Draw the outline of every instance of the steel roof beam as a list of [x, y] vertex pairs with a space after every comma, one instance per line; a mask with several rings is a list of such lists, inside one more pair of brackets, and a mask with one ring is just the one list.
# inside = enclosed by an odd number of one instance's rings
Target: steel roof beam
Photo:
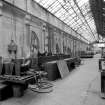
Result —
[[85, 21], [89, 28], [91, 32], [94, 37], [94, 39], [96, 39], [94, 34], [91, 29], [86, 19], [85, 18], [85, 17], [77, 3], [76, 0], [73, 0], [75, 4], [79, 10]]
[[[78, 16], [77, 12], [74, 10], [74, 8], [71, 6], [70, 2], [68, 1], [72, 9], [73, 9], [74, 12]], [[83, 22], [83, 20], [80, 18], [81, 22], [83, 23], [83, 25], [85, 25], [85, 23]], [[91, 33], [88, 31], [89, 33]], [[80, 26], [79, 24], [78, 25]], [[82, 30], [82, 27], [81, 27]], [[87, 30], [89, 30], [87, 29]], [[87, 27], [86, 27], [87, 28]]]

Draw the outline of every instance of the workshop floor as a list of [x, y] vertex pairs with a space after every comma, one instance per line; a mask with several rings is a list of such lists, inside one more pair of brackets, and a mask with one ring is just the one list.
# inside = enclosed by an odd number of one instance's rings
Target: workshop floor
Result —
[[54, 86], [53, 92], [49, 93], [35, 93], [29, 90], [27, 90], [27, 91], [23, 97], [19, 98], [12, 98], [5, 101], [0, 102], [0, 105], [105, 105], [105, 99], [101, 99], [100, 96], [100, 72], [98, 70], [98, 60], [100, 57], [100, 55], [95, 55], [95, 57], [93, 58], [84, 59], [83, 64], [78, 67], [69, 74], [69, 76], [64, 79], [53, 82]]

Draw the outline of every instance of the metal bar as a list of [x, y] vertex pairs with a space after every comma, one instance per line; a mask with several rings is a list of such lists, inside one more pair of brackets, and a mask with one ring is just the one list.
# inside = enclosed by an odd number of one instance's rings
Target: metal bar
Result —
[[44, 5], [49, 1], [45, 0], [47, 1], [43, 0], [41, 0], [45, 2], [41, 3]]
[[[59, 9], [54, 12], [55, 15], [62, 7], [62, 5]], [[63, 6], [65, 6], [67, 4], [65, 3]], [[70, 9], [71, 9], [71, 8], [70, 7]], [[68, 10], [69, 10], [69, 9], [68, 8]]]
[[48, 9], [57, 1], [55, 0], [54, 2], [49, 5], [46, 9]]
[[[63, 21], [64, 21], [69, 18], [69, 17], [70, 16], [66, 17]], [[70, 14], [73, 15], [75, 13]], [[72, 17], [72, 19], [73, 19], [73, 18]]]
[[[50, 11], [52, 11], [57, 7], [59, 6], [59, 2], [58, 4], [56, 3], [55, 5], [55, 2], [52, 6]], [[50, 9], [49, 7], [48, 11]]]

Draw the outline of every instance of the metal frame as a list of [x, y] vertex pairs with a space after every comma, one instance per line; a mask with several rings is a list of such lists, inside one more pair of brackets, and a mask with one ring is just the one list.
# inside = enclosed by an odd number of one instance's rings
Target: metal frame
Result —
[[[84, 2], [83, 4], [82, 2], [83, 0], [33, 0], [37, 2], [53, 14], [61, 20], [68, 25], [78, 33], [79, 33], [79, 35], [81, 34], [81, 36], [86, 38], [88, 37], [91, 42], [94, 41], [96, 41], [98, 37], [97, 31], [95, 26], [94, 19], [92, 16], [91, 10], [89, 6], [89, 0], [84, 0]], [[81, 31], [82, 33], [80, 33]]]

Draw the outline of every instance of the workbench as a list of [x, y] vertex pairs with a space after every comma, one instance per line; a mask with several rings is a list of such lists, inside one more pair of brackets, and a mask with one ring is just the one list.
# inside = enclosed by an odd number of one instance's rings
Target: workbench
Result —
[[23, 96], [24, 95], [24, 91], [28, 88], [28, 84], [33, 83], [31, 82], [35, 81], [35, 77], [33, 75], [21, 76], [5, 75], [0, 75], [0, 80], [4, 80], [5, 82], [5, 84], [10, 85], [13, 91], [13, 96], [18, 97]]
[[[19, 62], [3, 62], [3, 64], [1, 64], [2, 68], [0, 70], [0, 80], [3, 80], [7, 86], [8, 85], [11, 86], [11, 87], [13, 91], [13, 96], [17, 96], [18, 97], [23, 95], [25, 89], [26, 90], [28, 88], [28, 84], [33, 83], [31, 82], [35, 81], [35, 75], [29, 74], [27, 74], [27, 71], [30, 69], [26, 70], [24, 69], [23, 71], [21, 68], [21, 62], [17, 61]], [[23, 66], [22, 68], [24, 68]]]

